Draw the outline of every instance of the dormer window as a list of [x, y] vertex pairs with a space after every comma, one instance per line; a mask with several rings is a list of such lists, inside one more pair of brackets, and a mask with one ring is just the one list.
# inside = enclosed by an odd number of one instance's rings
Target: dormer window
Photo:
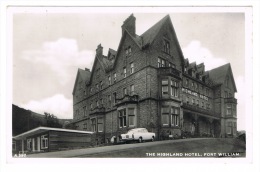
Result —
[[170, 45], [168, 41], [166, 40], [164, 40], [163, 43], [163, 51], [168, 54], [170, 54]]

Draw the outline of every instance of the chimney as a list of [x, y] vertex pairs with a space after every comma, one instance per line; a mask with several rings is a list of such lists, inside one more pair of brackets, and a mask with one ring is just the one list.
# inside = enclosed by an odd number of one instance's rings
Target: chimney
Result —
[[103, 46], [102, 48], [101, 44], [99, 44], [96, 50], [96, 55], [103, 55]]
[[133, 36], [135, 36], [136, 32], [135, 21], [136, 19], [133, 15], [132, 13], [124, 22], [122, 26], [121, 25], [122, 29], [122, 35], [124, 32], [124, 30], [126, 30]]
[[90, 72], [90, 69], [89, 68], [85, 68], [85, 72], [86, 71]]

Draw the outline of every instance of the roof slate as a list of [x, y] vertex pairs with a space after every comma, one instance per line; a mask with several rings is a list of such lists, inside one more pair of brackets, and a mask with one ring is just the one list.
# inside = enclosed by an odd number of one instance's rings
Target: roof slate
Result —
[[225, 81], [226, 76], [229, 68], [230, 68], [230, 63], [226, 64], [221, 66], [208, 71], [209, 73], [209, 78], [211, 79], [219, 84], [223, 84]]
[[163, 25], [166, 21], [168, 18], [169, 20], [169, 15], [167, 15], [163, 18], [149, 29], [140, 36], [143, 38], [143, 45], [145, 45], [153, 42], [153, 41], [157, 35]]

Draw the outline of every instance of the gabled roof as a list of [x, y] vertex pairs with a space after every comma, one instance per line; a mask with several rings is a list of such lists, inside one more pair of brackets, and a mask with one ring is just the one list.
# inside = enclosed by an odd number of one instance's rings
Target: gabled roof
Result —
[[143, 38], [143, 45], [150, 44], [151, 44], [159, 32], [162, 27], [168, 18], [169, 19], [170, 19], [169, 15], [167, 15], [163, 18], [149, 29], [140, 36]]
[[237, 91], [235, 82], [233, 76], [232, 70], [230, 64], [230, 63], [226, 64], [221, 66], [208, 71], [209, 77], [211, 79], [217, 83], [218, 84], [224, 84], [226, 77], [229, 71], [231, 72], [232, 80], [235, 90], [236, 91]]
[[74, 95], [76, 89], [76, 85], [77, 83], [79, 78], [81, 78], [85, 84], [89, 84], [88, 83], [90, 80], [91, 72], [90, 71], [84, 70], [79, 68], [77, 74], [76, 79], [74, 85], [74, 86], [72, 94]]

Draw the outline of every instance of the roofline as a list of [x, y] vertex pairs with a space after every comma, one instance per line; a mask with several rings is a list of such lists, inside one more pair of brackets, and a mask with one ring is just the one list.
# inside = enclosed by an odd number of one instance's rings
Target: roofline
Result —
[[15, 139], [26, 135], [34, 132], [39, 130], [54, 131], [60, 131], [69, 132], [78, 133], [93, 134], [94, 132], [87, 131], [75, 130], [67, 129], [59, 128], [43, 127], [39, 127], [35, 128], [26, 132], [23, 133], [16, 136], [13, 136], [13, 139]]

